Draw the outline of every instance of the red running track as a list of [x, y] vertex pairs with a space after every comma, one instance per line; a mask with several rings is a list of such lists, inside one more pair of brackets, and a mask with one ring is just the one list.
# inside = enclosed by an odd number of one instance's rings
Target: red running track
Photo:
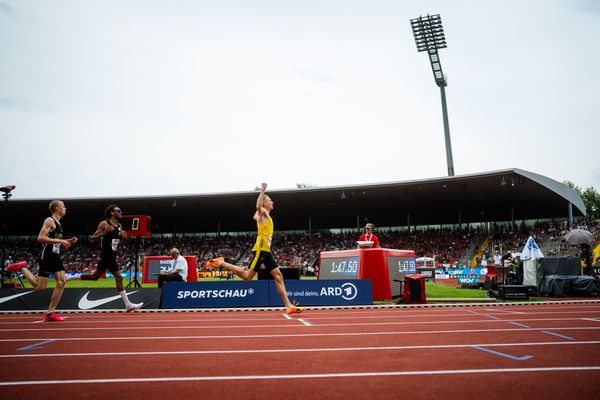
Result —
[[189, 313], [135, 313], [65, 314], [67, 321], [63, 323], [40, 323], [40, 315], [0, 315], [0, 398], [5, 399], [79, 398], [98, 399], [132, 399], [210, 398], [264, 399], [270, 396], [288, 399], [421, 399], [537, 399], [597, 399], [600, 395], [600, 303], [505, 306], [470, 306], [446, 308], [391, 308], [324, 310], [314, 309], [293, 317], [272, 311]]

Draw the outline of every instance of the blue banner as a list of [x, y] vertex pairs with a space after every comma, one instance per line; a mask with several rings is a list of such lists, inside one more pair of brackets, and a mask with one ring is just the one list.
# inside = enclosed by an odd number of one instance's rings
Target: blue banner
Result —
[[[255, 280], [250, 282], [235, 281], [231, 282], [166, 282], [163, 288], [161, 307], [167, 309], [249, 307], [283, 306], [283, 302], [277, 292], [274, 281], [270, 280]], [[285, 285], [290, 301], [303, 305], [359, 305], [372, 304], [371, 280], [326, 280], [322, 281], [302, 280], [286, 280]]]
[[182, 308], [210, 308], [233, 307], [256, 307], [268, 305], [268, 282], [255, 280], [247, 282], [167, 282], [163, 287], [161, 308], [171, 309]]
[[[300, 305], [304, 306], [319, 305], [366, 305], [373, 304], [371, 280], [286, 280], [285, 283], [287, 294], [291, 302], [296, 302]], [[283, 302], [276, 290], [275, 283], [271, 280], [269, 290], [269, 301], [271, 306], [283, 306]]]

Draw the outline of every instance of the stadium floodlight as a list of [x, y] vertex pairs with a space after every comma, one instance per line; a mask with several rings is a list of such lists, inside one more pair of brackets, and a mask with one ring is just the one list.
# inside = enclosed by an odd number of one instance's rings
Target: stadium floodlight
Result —
[[410, 21], [418, 52], [427, 52], [429, 56], [431, 66], [436, 84], [440, 89], [442, 101], [442, 106], [444, 126], [448, 175], [454, 177], [454, 169], [448, 119], [445, 91], [447, 84], [446, 76], [444, 75], [438, 53], [438, 49], [447, 47], [440, 14], [433, 15], [421, 16]]

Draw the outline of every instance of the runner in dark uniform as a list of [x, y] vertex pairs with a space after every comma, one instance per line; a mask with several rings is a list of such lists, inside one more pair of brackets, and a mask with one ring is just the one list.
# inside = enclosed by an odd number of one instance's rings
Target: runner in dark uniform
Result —
[[124, 288], [122, 275], [120, 273], [117, 261], [117, 252], [120, 242], [128, 236], [122, 228], [119, 220], [122, 214], [121, 209], [116, 205], [110, 204], [105, 211], [106, 219], [101, 222], [92, 237], [92, 243], [100, 239], [101, 247], [100, 257], [96, 271], [92, 274], [85, 274], [73, 276], [68, 276], [67, 280], [79, 279], [84, 280], [92, 280], [96, 281], [104, 272], [108, 271], [114, 276], [117, 290], [121, 296], [125, 305], [127, 312], [131, 312], [140, 309], [144, 303], [131, 303]]
[[60, 322], [65, 320], [55, 313], [56, 308], [62, 296], [65, 284], [65, 272], [61, 256], [61, 252], [70, 248], [77, 240], [76, 236], [64, 241], [62, 226], [59, 221], [66, 213], [66, 208], [61, 200], [53, 200], [49, 206], [52, 216], [45, 219], [37, 239], [43, 246], [39, 266], [38, 278], [26, 267], [18, 265], [11, 269], [7, 269], [7, 272], [21, 272], [36, 291], [43, 291], [46, 287], [51, 273], [55, 277], [56, 283], [47, 313], [44, 317], [44, 321], [49, 322]]
[[[49, 244], [45, 243], [42, 250], [39, 265], [40, 263], [38, 276], [49, 278], [51, 273], [53, 274], [59, 271], [64, 271], [63, 263], [60, 254], [60, 243]], [[62, 226], [58, 220], [52, 217], [50, 217], [53, 221], [55, 225], [55, 229], [48, 234], [48, 237], [52, 239], [62, 239], [63, 235], [63, 231]]]
[[112, 273], [118, 272], [119, 269], [117, 261], [117, 251], [121, 238], [122, 227], [120, 223], [113, 224], [110, 218], [104, 221], [113, 229], [108, 230], [100, 239], [101, 252], [98, 264], [98, 269], [104, 272], [108, 270]]

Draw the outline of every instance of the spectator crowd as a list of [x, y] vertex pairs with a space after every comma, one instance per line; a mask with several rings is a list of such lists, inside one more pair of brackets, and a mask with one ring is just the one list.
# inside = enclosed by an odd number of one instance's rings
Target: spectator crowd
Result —
[[[381, 230], [377, 233], [382, 247], [396, 249], [410, 249], [416, 252], [417, 257], [434, 257], [437, 265], [455, 266], [459, 260], [467, 255], [468, 249], [483, 245], [479, 250], [479, 254], [485, 255], [487, 260], [491, 260], [495, 251], [521, 251], [529, 236], [533, 236], [540, 247], [546, 242], [552, 243], [557, 242], [559, 246], [549, 248], [550, 255], [560, 255], [569, 250], [569, 246], [560, 240], [566, 231], [564, 224], [554, 223], [540, 223], [532, 227], [518, 226], [495, 226], [492, 233], [483, 233], [480, 228], [458, 229]], [[251, 251], [255, 238], [255, 233], [237, 235], [184, 235], [173, 237], [132, 238], [124, 241], [119, 251], [119, 264], [124, 271], [131, 270], [135, 264], [135, 255], [144, 256], [167, 255], [173, 246], [178, 247], [182, 255], [196, 256], [199, 270], [203, 268], [207, 260], [220, 256], [226, 248], [229, 255], [238, 265], [247, 266], [251, 258]], [[281, 267], [300, 268], [303, 275], [316, 275], [318, 266], [318, 257], [321, 252], [356, 248], [357, 233], [354, 229], [338, 233], [320, 232], [311, 234], [305, 233], [276, 233], [273, 239], [272, 247], [273, 255]], [[100, 250], [98, 245], [90, 243], [89, 237], [80, 237], [77, 245], [63, 254], [63, 260], [68, 272], [88, 272], [95, 269]], [[7, 251], [11, 262], [27, 261], [29, 266], [35, 268], [41, 251], [41, 246], [34, 238], [8, 241]], [[596, 221], [586, 221], [585, 227], [597, 236], [600, 232], [600, 224]]]

